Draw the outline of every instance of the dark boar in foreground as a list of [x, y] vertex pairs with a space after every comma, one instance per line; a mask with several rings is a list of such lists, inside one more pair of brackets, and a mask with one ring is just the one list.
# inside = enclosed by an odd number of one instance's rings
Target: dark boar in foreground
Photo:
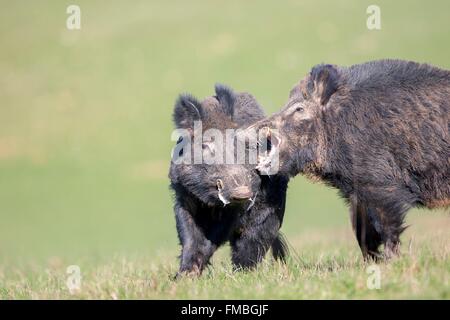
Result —
[[[229, 88], [217, 84], [215, 96], [207, 98], [201, 102], [189, 95], [181, 95], [175, 105], [174, 120], [176, 127], [183, 130], [174, 152], [170, 170], [171, 187], [175, 192], [175, 211], [177, 232], [182, 248], [179, 274], [184, 273], [200, 274], [203, 270], [218, 247], [229, 240], [232, 250], [232, 262], [236, 268], [251, 268], [261, 261], [268, 249], [272, 247], [273, 256], [278, 259], [284, 259], [287, 249], [279, 230], [283, 220], [287, 182], [286, 177], [259, 177], [253, 166], [245, 162], [241, 164], [229, 164], [225, 160], [229, 156], [235, 160], [235, 148], [228, 148], [225, 140], [207, 138], [208, 129], [219, 131], [225, 139], [227, 129], [236, 129], [264, 118], [264, 114], [255, 99], [249, 94], [236, 94]], [[196, 136], [200, 136], [200, 150], [203, 161], [193, 162]], [[204, 161], [218, 156], [222, 157], [223, 163]], [[173, 160], [178, 157], [186, 157], [188, 161], [179, 163]], [[198, 127], [201, 122], [202, 129]]]
[[[318, 65], [291, 91], [288, 103], [282, 111], [257, 125], [278, 129], [279, 135], [274, 146], [279, 153], [279, 174], [294, 176], [299, 173], [318, 179], [340, 190], [340, 194], [350, 203], [352, 225], [364, 257], [380, 257], [379, 247], [383, 244], [385, 258], [398, 253], [401, 233], [405, 229], [404, 216], [411, 207], [425, 207], [430, 208], [449, 207], [450, 200], [450, 72], [429, 65], [396, 60], [381, 60], [348, 67], [341, 67], [330, 65]], [[271, 167], [271, 158], [265, 157], [258, 165], [259, 170], [264, 171]]]

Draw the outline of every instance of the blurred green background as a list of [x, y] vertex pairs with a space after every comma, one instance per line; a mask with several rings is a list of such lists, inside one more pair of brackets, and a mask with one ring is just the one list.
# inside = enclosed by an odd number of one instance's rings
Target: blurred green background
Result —
[[[366, 26], [366, 9], [373, 1], [73, 1], [1, 1], [0, 15], [0, 257], [15, 259], [29, 258], [46, 259], [53, 256], [74, 257], [85, 255], [105, 256], [119, 252], [134, 252], [156, 255], [160, 252], [177, 250], [171, 193], [167, 176], [172, 144], [170, 136], [172, 130], [171, 113], [176, 96], [181, 92], [190, 92], [199, 97], [210, 95], [215, 82], [223, 82], [239, 90], [252, 92], [270, 115], [281, 107], [294, 83], [306, 74], [313, 65], [323, 62], [346, 65], [387, 57], [415, 60], [450, 69], [450, 1], [375, 1], [381, 8], [382, 27], [381, 31], [369, 31]], [[335, 226], [349, 226], [347, 210], [335, 191], [297, 177], [290, 185], [284, 230], [292, 238], [310, 228], [331, 232]], [[66, 30], [66, 9], [71, 3], [81, 6], [81, 30]]]

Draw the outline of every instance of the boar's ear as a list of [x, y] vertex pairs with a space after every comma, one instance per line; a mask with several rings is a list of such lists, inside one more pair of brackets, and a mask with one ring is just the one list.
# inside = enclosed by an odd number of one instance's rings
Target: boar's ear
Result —
[[337, 70], [334, 66], [321, 64], [314, 67], [313, 68], [310, 73], [310, 80], [308, 84], [308, 90], [311, 95], [319, 101], [320, 105], [325, 105], [333, 94], [337, 91], [339, 75]]
[[183, 128], [188, 129], [194, 127], [194, 121], [201, 121], [204, 117], [204, 112], [202, 107], [199, 101], [194, 97], [188, 94], [181, 94], [178, 98], [175, 104], [173, 118], [176, 128]]
[[229, 87], [222, 84], [216, 84], [215, 87], [215, 91], [217, 99], [222, 107], [224, 112], [231, 117], [233, 117], [234, 113], [234, 106], [236, 99], [236, 97], [234, 91], [230, 88]]

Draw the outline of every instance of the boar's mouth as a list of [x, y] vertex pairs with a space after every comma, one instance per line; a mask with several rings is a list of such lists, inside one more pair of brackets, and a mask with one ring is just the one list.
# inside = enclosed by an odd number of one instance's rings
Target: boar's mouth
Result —
[[278, 158], [279, 147], [281, 143], [281, 138], [279, 134], [274, 131], [269, 127], [264, 127], [260, 130], [263, 130], [263, 135], [265, 138], [267, 140], [262, 143], [265, 145], [265, 149], [259, 151], [261, 151], [258, 158], [258, 163], [256, 169], [259, 173], [265, 175], [272, 175], [275, 168], [275, 162], [278, 162], [277, 156]]

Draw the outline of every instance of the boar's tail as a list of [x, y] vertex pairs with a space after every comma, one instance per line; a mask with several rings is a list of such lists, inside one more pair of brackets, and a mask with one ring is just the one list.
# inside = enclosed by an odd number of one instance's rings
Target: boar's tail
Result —
[[284, 234], [278, 233], [278, 235], [272, 244], [272, 252], [274, 259], [284, 262], [286, 261], [286, 258], [289, 252], [288, 246], [286, 240], [283, 235]]

